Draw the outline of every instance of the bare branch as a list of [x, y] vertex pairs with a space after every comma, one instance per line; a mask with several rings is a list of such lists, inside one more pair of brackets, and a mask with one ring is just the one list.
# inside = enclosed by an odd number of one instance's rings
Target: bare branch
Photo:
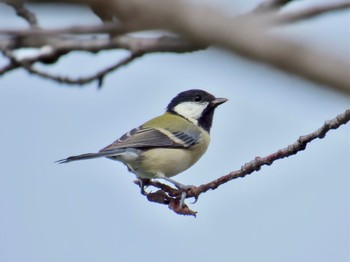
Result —
[[[122, 36], [111, 39], [92, 39], [89, 41], [76, 39], [59, 41], [57, 37], [52, 39], [52, 45], [43, 46], [38, 53], [30, 57], [19, 59], [14, 56], [14, 54], [0, 44], [0, 49], [10, 60], [9, 64], [0, 69], [0, 76], [8, 72], [21, 66], [30, 73], [38, 75], [44, 78], [50, 79], [61, 83], [83, 85], [94, 81], [98, 81], [98, 87], [101, 87], [105, 76], [109, 73], [131, 62], [142, 55], [149, 54], [156, 52], [168, 52], [183, 53], [201, 49], [206, 47], [202, 47], [190, 43], [185, 40], [178, 37], [169, 36], [165, 36], [153, 38], [136, 37], [128, 36]], [[37, 62], [47, 63], [54, 63], [62, 56], [70, 52], [80, 50], [80, 51], [97, 52], [101, 50], [115, 49], [116, 48], [130, 50], [131, 55], [100, 71], [90, 76], [75, 78], [60, 76], [45, 72], [35, 69], [32, 65]], [[31, 39], [31, 46], [38, 47], [47, 42], [41, 38]], [[14, 43], [8, 43], [3, 46], [15, 45], [19, 45]], [[21, 43], [23, 44], [23, 39]]]
[[[208, 45], [216, 45], [226, 48], [235, 53], [250, 59], [268, 64], [276, 68], [299, 76], [324, 86], [330, 86], [342, 92], [350, 93], [350, 76], [349, 72], [350, 64], [346, 61], [339, 60], [334, 57], [305, 46], [266, 32], [265, 23], [259, 26], [259, 21], [266, 21], [267, 16], [263, 15], [263, 20], [258, 16], [251, 16], [240, 19], [235, 19], [235, 23], [232, 23], [232, 18], [219, 11], [201, 7], [194, 7], [182, 1], [158, 0], [141, 1], [139, 0], [129, 0], [128, 3], [132, 3], [136, 5], [137, 10], [144, 10], [137, 19], [134, 18], [131, 22], [134, 27], [147, 28], [160, 28], [170, 30], [185, 36], [192, 41]], [[158, 19], [150, 19], [156, 17]]]
[[2, 75], [13, 70], [13, 69], [18, 68], [17, 66], [12, 63], [8, 63], [8, 64], [4, 66], [1, 68], [0, 69], [0, 75]]
[[[283, 21], [283, 16], [276, 16], [276, 11], [265, 12], [236, 18], [232, 18], [219, 11], [191, 5], [183, 1], [165, 0], [150, 0], [146, 1], [138, 0], [111, 0], [102, 4], [109, 7], [107, 12], [116, 16], [120, 22], [108, 23], [100, 26], [88, 27], [74, 27], [66, 29], [38, 30], [33, 30], [19, 32], [12, 30], [0, 30], [0, 34], [10, 35], [17, 37], [4, 40], [0, 42], [0, 47], [9, 48], [9, 45], [20, 46], [29, 43], [36, 44], [40, 38], [35, 36], [43, 36], [47, 45], [55, 45], [54, 40], [47, 36], [57, 37], [68, 34], [88, 34], [101, 32], [107, 34], [118, 35], [134, 31], [154, 29], [166, 29], [180, 34], [188, 39], [188, 43], [192, 42], [198, 45], [189, 44], [190, 50], [194, 51], [199, 44], [200, 49], [209, 45], [217, 45], [228, 49], [240, 55], [250, 59], [268, 64], [283, 71], [300, 76], [324, 86], [329, 86], [350, 94], [350, 76], [348, 72], [350, 65], [347, 61], [342, 61], [326, 54], [271, 34], [267, 32], [271, 21]], [[261, 5], [260, 10], [276, 10], [292, 1], [285, 0], [266, 1]], [[92, 0], [76, 0], [71, 2], [84, 3], [90, 5], [99, 5], [100, 1]], [[295, 14], [288, 17], [288, 13], [284, 21], [295, 19]], [[310, 9], [302, 17], [310, 16]], [[318, 10], [318, 15], [326, 10]], [[332, 10], [336, 10], [334, 4]]]
[[100, 25], [78, 26], [73, 26], [61, 28], [53, 29], [32, 28], [28, 29], [0, 29], [0, 35], [9, 35], [19, 37], [28, 37], [49, 36], [55, 36], [69, 34], [79, 35], [80, 34], [106, 34], [110, 33], [119, 34], [127, 33], [129, 32], [126, 26], [122, 26], [120, 23], [112, 22], [101, 24]]
[[291, 23], [313, 18], [322, 15], [328, 14], [331, 12], [344, 10], [348, 8], [350, 8], [350, 2], [348, 1], [346, 2], [340, 2], [327, 4], [327, 5], [311, 7], [312, 8], [290, 12], [288, 12], [281, 14], [277, 15], [275, 20], [274, 22], [276, 25], [283, 24]]
[[256, 13], [259, 12], [270, 12], [279, 9], [293, 1], [294, 0], [268, 0], [259, 4], [259, 5], [252, 11]]
[[27, 21], [31, 27], [35, 28], [38, 27], [38, 22], [36, 17], [35, 14], [28, 9], [24, 6], [23, 2], [14, 0], [5, 0], [4, 2], [10, 6], [12, 6], [16, 12], [16, 14], [20, 17], [21, 17]]
[[[214, 190], [227, 182], [238, 178], [242, 178], [256, 171], [260, 170], [263, 166], [272, 164], [277, 160], [285, 158], [296, 154], [301, 151], [305, 150], [307, 144], [318, 138], [320, 139], [324, 138], [331, 129], [336, 129], [342, 125], [344, 125], [350, 121], [350, 108], [343, 113], [331, 120], [327, 121], [317, 130], [305, 136], [300, 136], [296, 142], [265, 157], [257, 157], [253, 160], [245, 164], [237, 171], [233, 171], [228, 174], [210, 182], [199, 186], [190, 188], [187, 192], [186, 198], [191, 198], [193, 197], [197, 200], [200, 195], [210, 190]], [[148, 197], [150, 201], [162, 204], [171, 205], [171, 209], [179, 214], [194, 215], [195, 213], [185, 206], [185, 210], [179, 209], [178, 202], [181, 196], [182, 191], [172, 188], [157, 181], [148, 181], [147, 185], [161, 189], [153, 194], [153, 193]]]
[[0, 69], [0, 76], [5, 74], [21, 66], [17, 64], [12, 60], [10, 60], [6, 65], [1, 68]]
[[274, 161], [297, 154], [299, 152], [305, 150], [307, 144], [318, 138], [321, 139], [325, 137], [328, 131], [332, 129], [337, 129], [339, 126], [344, 125], [350, 121], [350, 111], [348, 108], [344, 113], [340, 114], [332, 120], [327, 121], [317, 130], [307, 135], [301, 136], [299, 138], [296, 142], [276, 152], [264, 157], [257, 157], [253, 160], [243, 165], [240, 170], [234, 171], [225, 176], [206, 184], [199, 186], [198, 189], [194, 190], [191, 189], [193, 196], [197, 196], [201, 193], [208, 191], [210, 189], [214, 189], [226, 182], [236, 178], [243, 177], [252, 173], [259, 170], [262, 166], [267, 165], [271, 165]]
[[[81, 39], [74, 37], [43, 37], [23, 38], [12, 38], [4, 40], [0, 40], [0, 49], [5, 50], [3, 49], [34, 48], [40, 48], [37, 59], [41, 59], [41, 55], [48, 56], [55, 56], [59, 53], [63, 53], [65, 54], [71, 51], [84, 51], [96, 53], [103, 50], [120, 49], [125, 49], [136, 52], [164, 52], [185, 53], [200, 50], [206, 48], [206, 46], [202, 46], [197, 44], [191, 43], [180, 37], [171, 36], [149, 37], [136, 37], [128, 35], [124, 35], [113, 39], [105, 38], [99, 38], [93, 37], [89, 39]], [[43, 48], [46, 52], [40, 52]]]
[[12, 67], [10, 66], [12, 63], [14, 67], [18, 66], [22, 67], [30, 73], [40, 76], [44, 78], [56, 81], [60, 83], [65, 83], [83, 85], [97, 80], [99, 89], [102, 85], [104, 77], [110, 72], [115, 70], [129, 63], [138, 57], [143, 54], [132, 54], [119, 61], [113, 65], [106, 68], [92, 75], [87, 77], [83, 77], [75, 79], [67, 77], [59, 76], [46, 72], [44, 72], [34, 68], [30, 60], [20, 60], [15, 57], [10, 50], [6, 50], [2, 52], [11, 60], [11, 64], [6, 67]]

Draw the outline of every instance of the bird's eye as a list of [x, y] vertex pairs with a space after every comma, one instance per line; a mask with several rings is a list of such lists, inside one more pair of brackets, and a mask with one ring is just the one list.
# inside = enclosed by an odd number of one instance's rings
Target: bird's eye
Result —
[[195, 103], [196, 102], [200, 102], [202, 100], [202, 96], [200, 95], [196, 95], [194, 98]]

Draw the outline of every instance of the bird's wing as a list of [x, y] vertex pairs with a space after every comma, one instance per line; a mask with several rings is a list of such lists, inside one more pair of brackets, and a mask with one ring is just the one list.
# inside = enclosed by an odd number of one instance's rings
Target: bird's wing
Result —
[[171, 131], [170, 129], [160, 128], [155, 128], [142, 126], [132, 130], [124, 135], [114, 142], [106, 147], [100, 150], [100, 152], [109, 151], [117, 149], [126, 148], [152, 148], [157, 147], [180, 148], [187, 148], [197, 143], [199, 138], [199, 132], [193, 132], [193, 130], [177, 131]]

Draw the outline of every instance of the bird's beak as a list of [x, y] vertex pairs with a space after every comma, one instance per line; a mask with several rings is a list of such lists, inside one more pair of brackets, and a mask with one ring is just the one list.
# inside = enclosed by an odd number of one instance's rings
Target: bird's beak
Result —
[[217, 98], [211, 102], [210, 105], [215, 108], [216, 107], [228, 101], [228, 99], [224, 98]]

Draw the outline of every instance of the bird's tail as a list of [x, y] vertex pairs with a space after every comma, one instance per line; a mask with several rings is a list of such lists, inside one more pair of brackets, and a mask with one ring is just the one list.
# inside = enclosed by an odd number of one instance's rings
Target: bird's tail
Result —
[[56, 161], [55, 162], [60, 164], [72, 162], [72, 161], [83, 160], [91, 159], [103, 157], [108, 157], [115, 156], [124, 152], [126, 150], [120, 150], [116, 149], [118, 150], [111, 150], [101, 151], [97, 153], [87, 153], [75, 156], [71, 156], [67, 158]]

